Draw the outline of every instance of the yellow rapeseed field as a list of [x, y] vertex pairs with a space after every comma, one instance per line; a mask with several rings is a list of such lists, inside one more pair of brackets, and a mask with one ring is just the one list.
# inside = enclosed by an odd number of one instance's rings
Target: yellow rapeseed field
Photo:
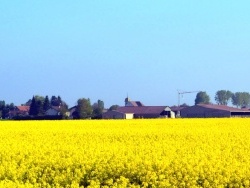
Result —
[[92, 120], [66, 121], [0, 121], [0, 187], [122, 187], [230, 187], [250, 187], [250, 119], [174, 119], [142, 120], [102, 120], [96, 121]]

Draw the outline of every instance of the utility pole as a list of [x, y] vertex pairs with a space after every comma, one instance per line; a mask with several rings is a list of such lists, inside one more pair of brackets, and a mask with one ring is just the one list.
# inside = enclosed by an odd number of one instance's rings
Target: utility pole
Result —
[[178, 108], [180, 105], [180, 96], [184, 94], [195, 93], [201, 92], [199, 91], [179, 91], [178, 89]]

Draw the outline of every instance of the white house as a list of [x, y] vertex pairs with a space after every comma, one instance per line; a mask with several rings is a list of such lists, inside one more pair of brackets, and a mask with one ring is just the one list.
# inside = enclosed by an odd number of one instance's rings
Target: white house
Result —
[[49, 108], [45, 113], [45, 115], [53, 116], [60, 115], [61, 115], [60, 112], [60, 107], [58, 106], [53, 106]]

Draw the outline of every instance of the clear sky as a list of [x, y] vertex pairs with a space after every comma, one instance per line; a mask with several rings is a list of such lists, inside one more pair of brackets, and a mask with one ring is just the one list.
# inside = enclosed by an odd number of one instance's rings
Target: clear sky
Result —
[[[123, 105], [127, 93], [132, 100], [139, 100], [146, 105], [176, 105], [178, 100], [177, 90], [187, 91], [206, 90], [213, 102], [216, 91], [224, 88], [233, 92], [242, 91], [250, 92], [248, 80], [250, 67], [250, 0], [244, 0], [187, 0], [145, 0], [141, 1], [121, 0], [77, 0], [71, 1], [63, 0], [1, 0], [0, 7], [0, 86], [0, 100], [4, 100], [8, 103], [13, 102], [17, 105], [24, 103], [34, 95], [49, 96], [58, 95], [71, 106], [75, 105], [78, 98], [90, 98], [92, 103], [100, 99], [104, 101], [106, 108], [114, 104]], [[196, 93], [183, 95], [181, 101], [193, 106]]]

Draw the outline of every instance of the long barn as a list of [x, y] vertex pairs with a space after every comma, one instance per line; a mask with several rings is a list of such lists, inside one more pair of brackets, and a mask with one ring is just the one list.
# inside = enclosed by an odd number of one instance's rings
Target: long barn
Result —
[[200, 118], [219, 117], [250, 117], [250, 110], [248, 109], [242, 109], [226, 106], [222, 105], [204, 104], [200, 104], [185, 108], [181, 110], [181, 117], [186, 118]]
[[103, 113], [103, 119], [124, 119], [151, 118], [158, 118], [163, 117], [167, 118], [174, 117], [174, 112], [172, 112], [170, 108], [166, 106], [126, 106], [124, 107], [120, 107], [116, 110]]

